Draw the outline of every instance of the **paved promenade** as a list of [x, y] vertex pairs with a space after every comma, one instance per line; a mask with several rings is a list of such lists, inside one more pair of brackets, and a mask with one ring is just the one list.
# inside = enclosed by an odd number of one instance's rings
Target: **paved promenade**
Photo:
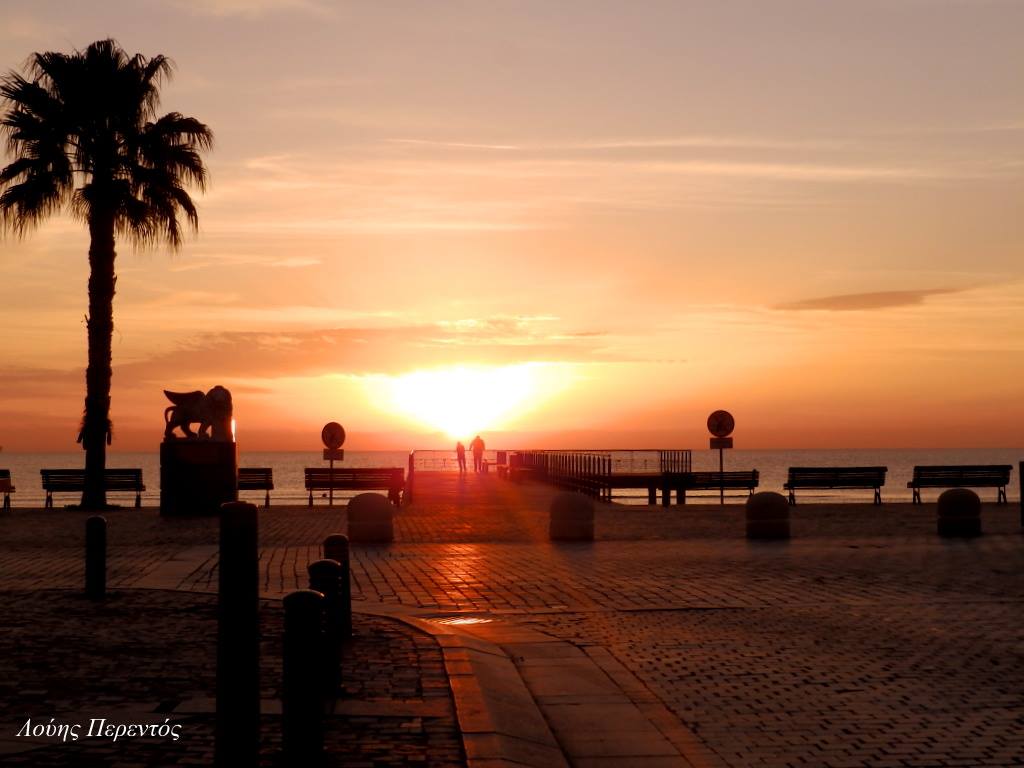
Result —
[[[934, 505], [800, 505], [794, 509], [793, 540], [787, 544], [748, 544], [743, 538], [742, 506], [598, 507], [594, 544], [552, 545], [546, 538], [551, 489], [474, 476], [461, 483], [452, 476], [419, 483], [416, 503], [398, 511], [393, 546], [352, 548], [355, 610], [397, 618], [433, 633], [442, 649], [470, 765], [829, 766], [899, 767], [1024, 765], [1024, 543], [1017, 506], [984, 505], [985, 537], [969, 542], [940, 540], [935, 536]], [[112, 587], [149, 587], [203, 593], [217, 588], [216, 520], [162, 520], [151, 510], [109, 512]], [[17, 510], [0, 521], [0, 584], [4, 589], [77, 588], [81, 576], [82, 514]], [[320, 556], [319, 544], [328, 533], [346, 531], [344, 509], [319, 506], [264, 509], [260, 517], [261, 575], [267, 598], [305, 586], [305, 565]]]

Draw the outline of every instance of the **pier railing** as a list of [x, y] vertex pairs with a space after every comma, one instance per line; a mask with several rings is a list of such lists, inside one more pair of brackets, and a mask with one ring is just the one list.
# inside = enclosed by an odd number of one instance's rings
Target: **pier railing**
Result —
[[[486, 463], [508, 471], [513, 478], [527, 476], [565, 489], [579, 492], [610, 501], [616, 488], [635, 488], [641, 476], [648, 479], [646, 487], [662, 489], [667, 475], [689, 474], [692, 470], [692, 455], [690, 450], [633, 449], [629, 450], [581, 450], [567, 451], [551, 450], [485, 451], [484, 458]], [[450, 450], [419, 450], [410, 451], [406, 478], [405, 499], [410, 500], [413, 496], [417, 472], [458, 472], [458, 464], [455, 452]]]
[[516, 451], [513, 457], [514, 472], [528, 472], [530, 476], [568, 490], [572, 490], [602, 499], [607, 498], [610, 491], [609, 479], [612, 473], [612, 460], [610, 454], [586, 451]]
[[662, 473], [688, 473], [692, 471], [692, 455], [690, 450], [659, 450], [659, 468]]
[[632, 490], [647, 489], [650, 504], [658, 492], [666, 496], [683, 481], [680, 477], [692, 473], [692, 455], [691, 450], [631, 449], [623, 450], [546, 451], [518, 451], [510, 455], [510, 469], [513, 477], [522, 474], [561, 487], [582, 492], [610, 502], [615, 497], [617, 489]]

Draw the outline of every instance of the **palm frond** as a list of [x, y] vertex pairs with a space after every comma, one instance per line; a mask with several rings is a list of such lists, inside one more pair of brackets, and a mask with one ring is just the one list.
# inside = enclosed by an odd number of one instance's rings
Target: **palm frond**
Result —
[[167, 242], [175, 248], [181, 245], [183, 225], [194, 231], [199, 223], [196, 208], [185, 187], [205, 189], [208, 174], [200, 153], [212, 147], [213, 135], [209, 127], [194, 118], [173, 112], [157, 118], [160, 85], [173, 74], [173, 62], [165, 56], [129, 55], [111, 38], [70, 54], [55, 52], [36, 53], [29, 62], [27, 77], [13, 72], [0, 79], [0, 99], [6, 108], [0, 115], [0, 127], [13, 162], [0, 172], [0, 207], [5, 223], [21, 232], [69, 202], [72, 214], [90, 220], [96, 211], [115, 217], [115, 231], [145, 245]]

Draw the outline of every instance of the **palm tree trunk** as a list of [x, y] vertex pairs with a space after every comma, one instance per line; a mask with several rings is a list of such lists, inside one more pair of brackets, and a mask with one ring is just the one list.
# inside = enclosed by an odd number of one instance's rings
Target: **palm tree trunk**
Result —
[[80, 438], [86, 453], [84, 489], [81, 508], [96, 510], [107, 507], [103, 479], [106, 466], [106, 448], [110, 434], [110, 398], [112, 371], [113, 300], [116, 280], [115, 269], [114, 213], [95, 209], [90, 216], [89, 225], [91, 239], [89, 252], [90, 274], [88, 285], [89, 309], [87, 321], [88, 343], [88, 365], [86, 373], [86, 393], [82, 432]]

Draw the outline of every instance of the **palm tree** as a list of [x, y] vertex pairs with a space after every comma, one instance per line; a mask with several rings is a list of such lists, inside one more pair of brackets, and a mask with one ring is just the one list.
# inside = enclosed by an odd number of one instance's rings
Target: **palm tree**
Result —
[[84, 414], [78, 439], [86, 452], [83, 509], [100, 509], [106, 506], [103, 476], [110, 437], [111, 349], [115, 284], [115, 236], [125, 236], [138, 246], [167, 242], [173, 249], [181, 246], [183, 217], [192, 230], [198, 229], [197, 212], [185, 186], [205, 188], [206, 170], [199, 153], [212, 145], [211, 129], [196, 119], [172, 112], [157, 118], [160, 83], [171, 75], [172, 63], [166, 56], [129, 55], [112, 39], [94, 42], [83, 51], [36, 53], [28, 60], [26, 77], [12, 71], [0, 80], [0, 125], [12, 162], [0, 171], [0, 216], [5, 227], [20, 236], [63, 207], [87, 223], [90, 234], [87, 331], [88, 353]]

